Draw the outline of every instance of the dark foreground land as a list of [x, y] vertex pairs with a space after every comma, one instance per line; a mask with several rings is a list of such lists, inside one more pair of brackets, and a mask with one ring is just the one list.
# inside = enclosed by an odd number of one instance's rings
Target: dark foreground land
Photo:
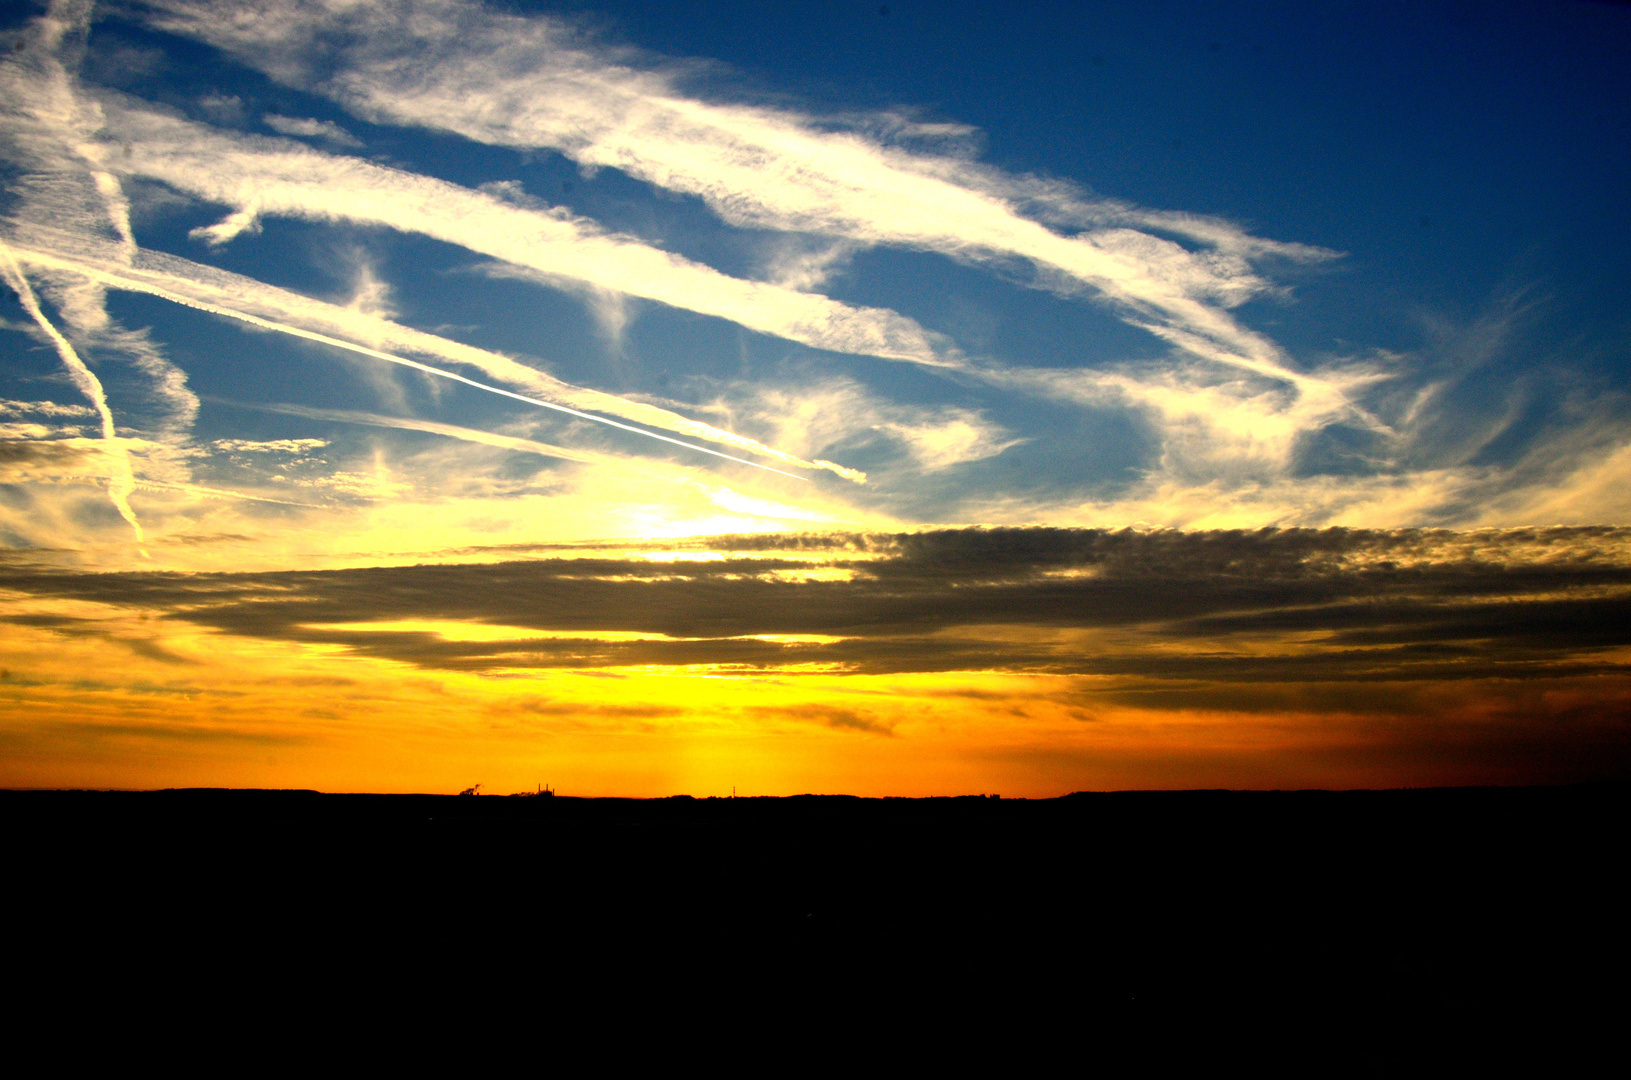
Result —
[[314, 987], [366, 972], [434, 993], [500, 976], [574, 987], [602, 1002], [681, 999], [699, 984], [753, 986], [765, 1002], [863, 1015], [906, 997], [978, 1013], [983, 1003], [1020, 1002], [1039, 1025], [1093, 1012], [1218, 1003], [1238, 1008], [1353, 1010], [1412, 1018], [1515, 1001], [1548, 1007], [1586, 1022], [1623, 1002], [1628, 940], [1624, 875], [1631, 790], [1614, 785], [1556, 788], [1274, 793], [1197, 792], [1080, 794], [1052, 800], [791, 798], [650, 800], [350, 795], [292, 791], [0, 792], [12, 920], [61, 967], [100, 973], [185, 969], [203, 980], [296, 970]]

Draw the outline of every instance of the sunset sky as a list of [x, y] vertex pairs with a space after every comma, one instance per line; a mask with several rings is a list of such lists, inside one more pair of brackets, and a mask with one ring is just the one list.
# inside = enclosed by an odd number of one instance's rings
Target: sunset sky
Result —
[[131, 0], [6, 5], [0, 42], [0, 787], [260, 786], [382, 791], [529, 790], [544, 782], [570, 795], [1063, 793], [1079, 789], [1536, 783], [1631, 777], [1631, 8], [1588, 2], [1279, 4], [478, 3], [473, 0]]

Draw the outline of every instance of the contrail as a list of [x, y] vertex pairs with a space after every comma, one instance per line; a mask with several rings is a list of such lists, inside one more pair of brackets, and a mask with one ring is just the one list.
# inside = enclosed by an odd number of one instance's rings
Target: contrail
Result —
[[535, 406], [556, 411], [726, 460], [807, 482], [807, 478], [601, 416], [480, 382], [446, 370], [323, 334], [207, 303], [172, 292], [155, 285], [63, 258], [25, 249], [24, 257], [29, 261], [74, 273], [113, 288], [153, 295], [178, 304], [273, 331], [313, 341], [412, 369]]
[[[258, 404], [206, 396], [206, 401], [250, 410], [303, 417], [313, 419], [430, 433], [482, 445], [589, 464], [626, 460], [597, 452], [576, 450], [528, 439], [492, 433], [434, 421], [387, 416], [351, 410], [324, 409], [288, 404]], [[693, 480], [685, 480], [686, 484], [701, 492], [717, 505], [750, 513], [780, 517], [805, 516], [810, 520], [831, 520], [824, 516], [739, 495], [728, 488], [716, 487]]]
[[140, 553], [147, 558], [147, 552], [141, 549], [144, 539], [142, 528], [127, 499], [136, 486], [128, 452], [118, 439], [112, 414], [102, 385], [94, 373], [88, 368], [70, 343], [43, 313], [33, 290], [10, 248], [0, 241], [0, 271], [26, 310], [52, 341], [74, 384], [92, 403], [100, 416], [105, 450], [113, 466], [113, 474], [109, 479], [109, 496], [118, 512], [132, 526]]
[[314, 408], [287, 404], [258, 404], [218, 398], [205, 398], [212, 402], [250, 410], [377, 427], [424, 432], [491, 446], [586, 464], [600, 464], [608, 461], [627, 460], [596, 452], [576, 450], [532, 440], [414, 418], [391, 417], [357, 411]]
[[[8, 236], [18, 259], [60, 269], [60, 260], [110, 273], [120, 280], [135, 279], [204, 304], [254, 314], [284, 325], [293, 325], [426, 362], [455, 364], [454, 371], [472, 367], [500, 384], [555, 402], [706, 444], [723, 444], [756, 460], [767, 458], [804, 470], [825, 469], [855, 483], [866, 483], [866, 474], [829, 461], [809, 461], [744, 436], [675, 414], [664, 409], [567, 384], [508, 356], [452, 341], [347, 307], [339, 307], [253, 279], [160, 252], [140, 252], [141, 266], [125, 262], [111, 244], [41, 225], [0, 219], [0, 223], [16, 224], [43, 241], [21, 243]], [[86, 255], [87, 246], [98, 253]]]
[[193, 484], [161, 481], [144, 478], [136, 482], [138, 487], [177, 491], [192, 494], [319, 510], [327, 508], [322, 505], [249, 494], [245, 492], [214, 488]]

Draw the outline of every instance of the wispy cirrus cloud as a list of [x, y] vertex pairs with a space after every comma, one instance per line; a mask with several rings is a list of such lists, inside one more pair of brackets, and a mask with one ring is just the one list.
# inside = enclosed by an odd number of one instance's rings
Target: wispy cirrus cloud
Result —
[[135, 483], [128, 452], [120, 441], [102, 383], [84, 362], [75, 349], [43, 312], [32, 287], [10, 249], [0, 243], [0, 275], [16, 294], [19, 301], [53, 344], [74, 385], [90, 400], [100, 419], [105, 451], [114, 469], [108, 488], [110, 499], [122, 518], [129, 524], [139, 545], [143, 538], [142, 528], [129, 502]]
[[[1262, 257], [1309, 261], [1335, 254], [1316, 247], [1256, 240], [1228, 223], [1193, 215], [1141, 211], [1118, 202], [1088, 200], [1066, 183], [1006, 175], [957, 155], [917, 151], [889, 134], [900, 124], [846, 124], [792, 111], [704, 98], [685, 92], [686, 70], [669, 62], [602, 46], [555, 17], [505, 15], [473, 3], [409, 0], [361, 6], [315, 0], [227, 5], [206, 0], [154, 0], [153, 25], [211, 43], [283, 82], [329, 96], [353, 112], [382, 122], [438, 128], [489, 144], [558, 150], [586, 166], [616, 168], [655, 185], [699, 196], [729, 223], [929, 250], [976, 263], [1020, 260], [1031, 267], [1038, 287], [1097, 296], [1134, 322], [1198, 356], [1285, 381], [1306, 395], [1330, 394], [1333, 390], [1294, 368], [1274, 343], [1236, 323], [1227, 310], [1269, 288], [1250, 263]], [[1167, 237], [1177, 235], [1200, 247], [1195, 251]], [[1043, 222], [1077, 228], [1066, 235]]]
[[[612, 168], [666, 190], [699, 197], [728, 225], [775, 230], [788, 238], [765, 264], [769, 279], [818, 289], [831, 266], [870, 246], [931, 251], [1067, 297], [1094, 301], [1171, 346], [1171, 359], [1146, 371], [1031, 370], [961, 355], [935, 343], [936, 361], [1013, 392], [1099, 407], [1129, 407], [1152, 421], [1165, 448], [1157, 467], [1177, 484], [1260, 484], [1286, 478], [1308, 436], [1344, 424], [1389, 439], [1396, 433], [1365, 401], [1393, 372], [1378, 365], [1346, 362], [1312, 368], [1236, 318], [1233, 310], [1254, 297], [1286, 294], [1261, 267], [1331, 260], [1339, 253], [1312, 245], [1266, 240], [1222, 219], [1090, 197], [1068, 180], [1011, 174], [979, 163], [969, 149], [970, 129], [898, 115], [841, 115], [754, 104], [723, 90], [686, 63], [608, 46], [558, 16], [505, 14], [473, 2], [402, 1], [363, 6], [308, 0], [229, 6], [206, 0], [155, 0], [151, 24], [213, 44], [288, 85], [321, 94], [371, 122], [438, 129], [491, 145], [558, 151], [587, 168]], [[872, 344], [851, 349], [931, 362], [919, 345], [891, 351]]]
[[[111, 260], [129, 263], [136, 251], [130, 203], [117, 176], [98, 166], [92, 144], [104, 121], [99, 107], [81, 92], [75, 70], [82, 59], [92, 4], [63, 0], [24, 27], [16, 47], [0, 57], [0, 92], [8, 106], [0, 111], [0, 145], [8, 162], [22, 173], [11, 187], [13, 214], [106, 242]], [[148, 387], [141, 426], [150, 435], [171, 441], [184, 440], [199, 405], [184, 376], [145, 332], [128, 330], [108, 316], [103, 290], [93, 282], [42, 275], [35, 285], [56, 308], [61, 324], [46, 332], [94, 361], [118, 359], [139, 373]], [[111, 417], [104, 394], [97, 408]], [[13, 286], [36, 287], [21, 278]], [[31, 312], [38, 323], [45, 315]]]
[[94, 409], [84, 405], [65, 404], [49, 401], [20, 401], [0, 399], [0, 416], [23, 416], [28, 415], [48, 417], [54, 419], [64, 419], [79, 418], [95, 415]]
[[718, 388], [721, 394], [709, 408], [732, 423], [749, 420], [754, 428], [775, 432], [772, 441], [812, 457], [823, 453], [846, 458], [856, 448], [881, 439], [897, 445], [905, 454], [889, 465], [895, 472], [919, 475], [991, 458], [1024, 441], [977, 410], [953, 405], [934, 406], [902, 403], [884, 399], [853, 379], [825, 378], [802, 384], [762, 387], [731, 385]]
[[199, 198], [235, 207], [226, 218], [197, 232], [212, 244], [225, 244], [267, 215], [382, 225], [443, 240], [551, 278], [564, 278], [730, 320], [748, 328], [823, 349], [938, 365], [948, 363], [924, 329], [892, 311], [855, 308], [818, 294], [734, 277], [629, 237], [608, 232], [591, 221], [499, 187], [479, 191], [355, 158], [331, 155], [302, 144], [209, 128], [126, 99], [103, 97], [102, 142], [95, 144], [110, 171], [156, 179]]
[[[753, 440], [646, 404], [567, 384], [509, 357], [399, 325], [359, 307], [330, 304], [172, 256], [143, 252], [131, 266], [107, 260], [95, 242], [24, 224], [14, 247], [22, 259], [45, 269], [83, 277], [103, 287], [147, 293], [261, 327], [313, 340], [531, 403], [670, 442], [674, 440], [584, 412], [607, 413], [653, 427], [755, 453], [805, 468], [831, 470], [850, 479], [864, 480], [864, 475], [827, 461], [808, 461]], [[542, 396], [517, 394], [384, 351], [385, 347], [471, 366], [492, 377]], [[358, 344], [359, 339], [381, 347]]]
[[[531, 439], [474, 429], [468, 427], [411, 417], [394, 417], [354, 410], [326, 409], [288, 404], [269, 404], [247, 405], [235, 401], [237, 407], [325, 421], [436, 434], [460, 440], [503, 449], [585, 464], [599, 464], [622, 461], [612, 455], [564, 447]], [[322, 440], [279, 440], [283, 444]]]
[[[717, 213], [709, 225], [742, 260], [733, 275], [532, 197], [519, 181], [462, 185], [284, 139], [244, 134], [256, 115], [278, 133], [355, 149], [353, 135], [292, 94], [268, 100], [195, 86], [186, 98], [223, 128], [195, 122], [76, 74], [91, 7], [61, 0], [26, 30], [31, 46], [0, 58], [14, 101], [0, 129], [22, 178], [8, 207], [9, 238], [62, 335], [93, 363], [114, 358], [145, 374], [145, 397], [120, 387], [121, 427], [182, 448], [197, 416], [197, 399], [149, 332], [124, 330], [108, 316], [108, 290], [141, 291], [382, 362], [476, 382], [494, 390], [794, 467], [880, 481], [855, 499], [944, 521], [1176, 525], [1487, 523], [1606, 520], [1625, 511], [1624, 425], [1600, 408], [1537, 424], [1518, 394], [1468, 407], [1478, 347], [1499, 345], [1500, 319], [1466, 329], [1460, 359], [1375, 350], [1313, 364], [1296, 359], [1236, 312], [1248, 299], [1284, 294], [1267, 270], [1335, 257], [1320, 247], [1264, 239], [1229, 221], [1091, 197], [1070, 181], [1010, 174], [977, 162], [975, 130], [899, 112], [863, 115], [759, 104], [727, 86], [729, 74], [608, 46], [554, 16], [516, 16], [461, 0], [409, 0], [362, 6], [306, 0], [235, 4], [164, 0], [116, 11], [212, 44], [293, 87], [322, 94], [406, 139], [420, 126], [515, 150], [555, 149], [589, 172], [608, 167], [663, 190], [653, 205], [695, 195]], [[534, 363], [400, 324], [383, 270], [357, 258], [352, 301], [333, 304], [136, 245], [129, 199], [156, 189], [227, 207], [224, 218], [193, 231], [218, 247], [273, 215], [322, 224], [373, 225], [443, 240], [487, 257], [480, 274], [525, 278], [577, 293], [616, 347], [606, 369], [631, 391], [624, 397], [560, 381]], [[1057, 360], [975, 355], [895, 311], [820, 295], [851, 258], [874, 246], [924, 250], [1063, 297], [1089, 299], [1169, 345], [1166, 354], [1079, 367], [1066, 347]], [[623, 350], [626, 328], [645, 303], [662, 303], [823, 350], [912, 361], [920, 365], [826, 370], [796, 351], [735, 377], [717, 355], [709, 373]], [[1081, 476], [1033, 451], [1056, 437], [1079, 442], [1080, 414], [1117, 415], [1128, 451], [1096, 473], [1092, 447], [1080, 448]], [[181, 485], [193, 456], [147, 448], [132, 461], [152, 481]], [[981, 473], [998, 487], [958, 486], [969, 465], [1012, 453]], [[406, 393], [386, 374], [384, 411], [412, 412]], [[1520, 428], [1528, 450], [1492, 452]], [[783, 506], [817, 522], [838, 515], [822, 509]], [[216, 252], [239, 266], [265, 253]], [[537, 434], [514, 426], [498, 440]]]
[[268, 114], [262, 117], [262, 122], [278, 133], [289, 136], [320, 139], [329, 143], [346, 148], [359, 148], [363, 146], [362, 142], [339, 125], [332, 122], [309, 118], [297, 118], [274, 114]]

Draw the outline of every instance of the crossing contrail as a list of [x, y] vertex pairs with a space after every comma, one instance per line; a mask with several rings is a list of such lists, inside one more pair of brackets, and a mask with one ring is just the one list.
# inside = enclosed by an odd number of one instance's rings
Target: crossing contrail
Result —
[[[265, 329], [316, 342], [446, 379], [497, 395], [615, 428], [733, 462], [807, 482], [808, 478], [605, 417], [484, 383], [447, 370], [317, 332], [263, 318], [182, 295], [146, 281], [58, 256], [20, 247], [16, 252], [24, 261], [79, 275], [112, 288], [149, 294], [182, 305]], [[111, 419], [104, 423], [111, 432]]]
[[100, 418], [105, 451], [113, 467], [109, 483], [109, 497], [121, 516], [133, 528], [139, 549], [144, 540], [142, 528], [128, 500], [136, 485], [128, 451], [119, 440], [111, 411], [101, 382], [82, 360], [73, 346], [44, 313], [33, 290], [12, 250], [0, 241], [0, 273], [15, 292], [24, 308], [52, 341], [75, 386], [91, 401]]
[[495, 447], [540, 455], [585, 464], [598, 464], [622, 460], [611, 455], [590, 451], [577, 450], [532, 440], [416, 418], [393, 417], [352, 410], [327, 409], [288, 404], [253, 403], [208, 397], [204, 400], [239, 408], [319, 420], [429, 433]]

